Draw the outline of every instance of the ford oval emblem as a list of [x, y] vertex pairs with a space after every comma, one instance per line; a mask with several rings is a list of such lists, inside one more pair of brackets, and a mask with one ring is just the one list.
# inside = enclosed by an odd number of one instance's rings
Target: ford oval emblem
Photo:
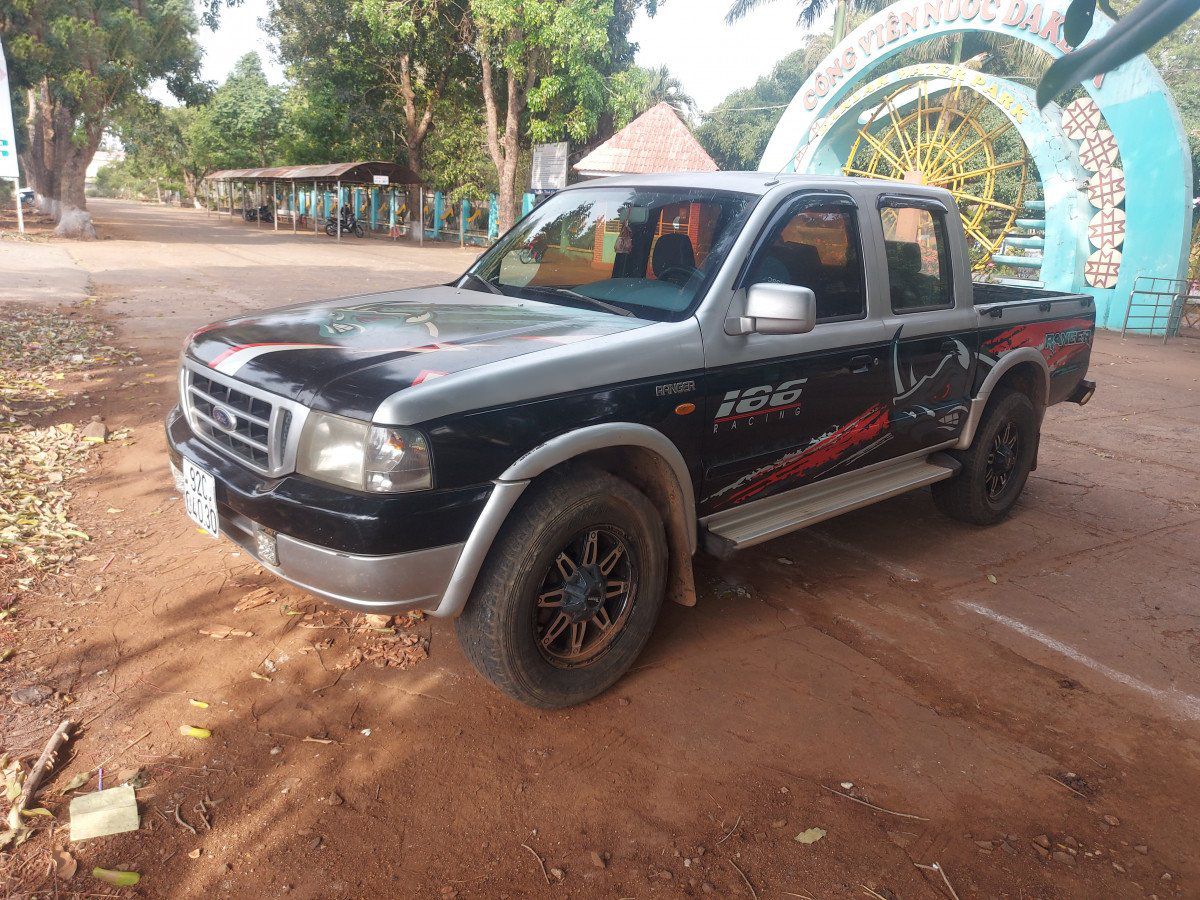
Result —
[[227, 431], [234, 431], [237, 425], [237, 419], [231, 412], [222, 407], [214, 406], [211, 415], [212, 420], [221, 428]]

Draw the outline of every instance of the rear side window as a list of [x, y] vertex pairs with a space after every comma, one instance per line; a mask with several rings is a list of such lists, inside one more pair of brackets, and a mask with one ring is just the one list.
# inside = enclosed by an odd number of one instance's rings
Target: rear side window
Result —
[[896, 313], [953, 307], [953, 298], [949, 251], [944, 216], [924, 208], [898, 204], [885, 206], [880, 210], [888, 269], [892, 311]]
[[806, 207], [777, 225], [757, 252], [745, 284], [769, 282], [807, 287], [815, 293], [818, 322], [862, 318], [866, 311], [863, 268], [855, 212], [848, 207], [836, 205]]

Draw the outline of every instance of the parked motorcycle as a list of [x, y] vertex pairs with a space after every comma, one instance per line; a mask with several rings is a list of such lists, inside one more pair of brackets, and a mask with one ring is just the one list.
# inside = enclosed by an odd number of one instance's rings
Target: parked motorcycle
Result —
[[274, 222], [274, 218], [269, 206], [265, 204], [256, 209], [248, 208], [244, 210], [244, 217], [247, 222], [261, 221], [269, 224]]
[[[340, 215], [341, 221], [341, 234], [353, 233], [358, 239], [364, 237], [365, 233], [363, 228], [352, 211], [348, 207], [343, 209]], [[326, 222], [325, 231], [327, 235], [335, 237], [338, 233], [338, 222], [331, 219]]]

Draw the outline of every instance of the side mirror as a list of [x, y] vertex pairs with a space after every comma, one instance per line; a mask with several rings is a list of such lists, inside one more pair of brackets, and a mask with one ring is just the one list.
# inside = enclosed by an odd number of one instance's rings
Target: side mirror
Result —
[[726, 319], [725, 332], [734, 335], [743, 335], [752, 333], [781, 335], [786, 334], [800, 334], [812, 331], [816, 323], [816, 301], [814, 292], [809, 288], [777, 283], [759, 283], [748, 287], [745, 315]]

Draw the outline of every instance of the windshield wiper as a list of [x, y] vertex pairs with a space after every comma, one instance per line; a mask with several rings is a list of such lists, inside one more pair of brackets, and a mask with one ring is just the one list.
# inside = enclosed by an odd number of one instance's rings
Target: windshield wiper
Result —
[[608, 312], [626, 317], [636, 317], [634, 313], [621, 307], [567, 288], [536, 286], [536, 290], [567, 296], [577, 300], [582, 300]]
[[485, 287], [491, 293], [503, 296], [507, 296], [501, 289], [481, 276], [473, 272], [468, 272], [464, 275], [463, 280], [471, 279]]

